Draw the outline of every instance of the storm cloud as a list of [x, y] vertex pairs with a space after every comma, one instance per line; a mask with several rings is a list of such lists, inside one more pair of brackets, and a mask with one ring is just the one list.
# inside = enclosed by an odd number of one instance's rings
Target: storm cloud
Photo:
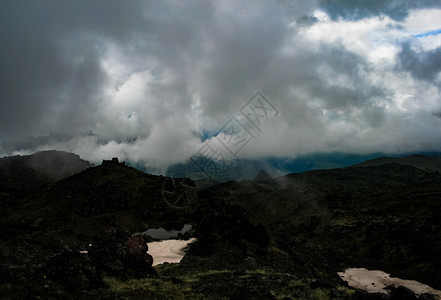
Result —
[[162, 169], [171, 163], [182, 162], [201, 147], [203, 140], [212, 136], [259, 90], [279, 109], [280, 115], [269, 123], [240, 154], [244, 157], [293, 156], [309, 153], [338, 151], [348, 153], [438, 151], [441, 147], [441, 119], [435, 116], [441, 111], [440, 87], [441, 35], [436, 33], [441, 27], [441, 5], [436, 1], [246, 1], [58, 1], [51, 0], [20, 1], [3, 1], [0, 13], [0, 102], [0, 156], [49, 149], [56, 149], [74, 152], [95, 163], [113, 156]]
[[418, 52], [413, 50], [409, 44], [405, 44], [398, 56], [398, 65], [405, 70], [410, 72], [415, 78], [423, 80], [427, 80], [430, 82], [434, 82], [439, 75], [441, 71], [441, 47], [430, 51], [426, 51]]

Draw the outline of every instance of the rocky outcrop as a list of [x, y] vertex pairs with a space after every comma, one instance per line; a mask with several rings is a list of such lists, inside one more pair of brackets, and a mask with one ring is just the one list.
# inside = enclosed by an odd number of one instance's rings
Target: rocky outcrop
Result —
[[42, 279], [48, 283], [54, 282], [61, 285], [69, 292], [80, 292], [84, 290], [98, 289], [104, 286], [104, 282], [102, 281], [101, 272], [97, 267], [95, 260], [91, 256], [75, 251], [66, 250], [64, 252], [54, 255], [49, 261], [42, 271]]
[[38, 277], [42, 278], [45, 284], [50, 287], [53, 284], [61, 286], [63, 290], [72, 293], [80, 293], [86, 291], [95, 290], [104, 287], [103, 275], [108, 275], [124, 279], [133, 278], [154, 277], [159, 276], [152, 266], [153, 258], [146, 252], [148, 248], [144, 239], [140, 236], [127, 237], [127, 234], [120, 232], [110, 237], [102, 237], [101, 241], [91, 245], [90, 250], [86, 251], [82, 251], [66, 250], [51, 257], [47, 264], [40, 271]]
[[143, 237], [139, 236], [130, 236], [124, 232], [117, 232], [114, 236], [108, 237], [104, 237], [93, 250], [90, 251], [90, 255], [93, 257], [97, 264], [98, 268], [107, 274], [123, 279], [132, 278], [130, 277], [137, 278], [149, 277], [158, 275], [156, 271], [152, 266], [153, 260], [152, 256], [147, 253], [148, 247]]
[[153, 257], [147, 252], [148, 250], [148, 246], [146, 242], [142, 236], [136, 235], [138, 236], [133, 236], [129, 237], [125, 243], [126, 246], [131, 250], [133, 254], [139, 258], [141, 260], [143, 259], [146, 263], [147, 265], [152, 266], [153, 262]]
[[198, 240], [195, 245], [190, 247], [191, 253], [199, 255], [208, 255], [224, 247], [235, 247], [244, 251], [251, 250], [249, 249], [259, 250], [260, 254], [265, 254], [269, 243], [269, 237], [264, 227], [260, 225], [256, 226], [250, 223], [247, 217], [246, 212], [241, 206], [225, 205], [217, 210], [207, 210], [204, 216], [197, 227], [195, 234]]

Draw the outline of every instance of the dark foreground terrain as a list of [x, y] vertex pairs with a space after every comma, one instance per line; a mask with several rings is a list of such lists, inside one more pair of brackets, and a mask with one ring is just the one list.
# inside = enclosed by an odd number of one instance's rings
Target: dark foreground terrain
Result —
[[[390, 161], [385, 159], [349, 168], [305, 172], [272, 179], [262, 174], [254, 181], [230, 181], [201, 190], [186, 209], [174, 209], [163, 201], [162, 190], [165, 177], [146, 174], [116, 161], [109, 161], [58, 181], [44, 182], [40, 185], [27, 184], [25, 171], [18, 187], [10, 178], [1, 186], [0, 273], [0, 299], [7, 299], [183, 299], [417, 299], [413, 292], [403, 289], [394, 289], [390, 295], [369, 294], [350, 288], [336, 273], [350, 267], [363, 267], [382, 270], [400, 278], [417, 280], [441, 290], [441, 177], [437, 170], [427, 167], [434, 158], [417, 156]], [[185, 224], [192, 224], [193, 229], [181, 238], [197, 237], [180, 264], [165, 264], [153, 267], [151, 255], [146, 254], [148, 237], [131, 236], [150, 228], [180, 229]], [[422, 295], [419, 299], [435, 299], [429, 295]]]

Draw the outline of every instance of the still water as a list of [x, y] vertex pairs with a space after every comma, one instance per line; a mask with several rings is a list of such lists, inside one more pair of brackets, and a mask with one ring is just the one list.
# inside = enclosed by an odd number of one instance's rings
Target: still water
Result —
[[350, 268], [338, 273], [343, 280], [348, 282], [349, 286], [364, 290], [370, 293], [390, 293], [385, 288], [388, 286], [392, 285], [396, 287], [403, 286], [413, 291], [417, 296], [425, 293], [436, 295], [441, 299], [441, 291], [433, 289], [429, 286], [413, 280], [405, 280], [398, 278], [390, 277], [390, 275], [380, 270], [368, 270], [364, 268]]
[[148, 252], [153, 258], [153, 266], [165, 263], [165, 262], [172, 263], [179, 263], [182, 259], [189, 244], [197, 240], [196, 238], [192, 238], [188, 240], [175, 240], [175, 239], [156, 242], [147, 243], [148, 245]]

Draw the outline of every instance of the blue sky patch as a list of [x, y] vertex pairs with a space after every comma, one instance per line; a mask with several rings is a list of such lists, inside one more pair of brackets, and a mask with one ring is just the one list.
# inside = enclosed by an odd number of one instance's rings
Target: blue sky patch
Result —
[[435, 35], [441, 34], [441, 29], [436, 29], [438, 30], [435, 30], [423, 33], [416, 35], [414, 36], [417, 37], [423, 37]]

